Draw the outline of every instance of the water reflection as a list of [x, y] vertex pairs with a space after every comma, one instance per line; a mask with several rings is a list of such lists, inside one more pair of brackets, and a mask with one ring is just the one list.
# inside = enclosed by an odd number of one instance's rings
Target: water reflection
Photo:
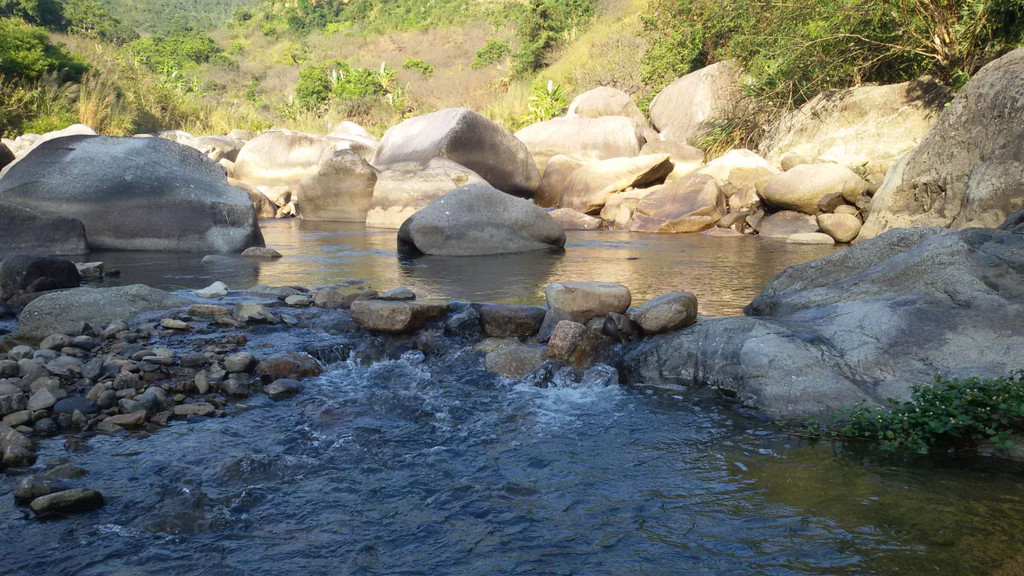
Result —
[[644, 235], [610, 231], [568, 232], [565, 253], [557, 254], [545, 252], [477, 257], [398, 257], [395, 231], [367, 229], [357, 224], [280, 220], [263, 222], [263, 232], [268, 245], [286, 255], [282, 260], [257, 262], [238, 259], [201, 264], [202, 255], [151, 253], [99, 253], [89, 256], [123, 270], [118, 283], [145, 283], [164, 288], [196, 288], [220, 279], [233, 288], [245, 288], [257, 283], [276, 285], [315, 285], [336, 283], [353, 278], [365, 279], [380, 290], [404, 284], [423, 296], [494, 302], [543, 303], [543, 288], [552, 281], [587, 280], [619, 282], [630, 287], [636, 304], [671, 290], [687, 290], [697, 294], [703, 315], [716, 316], [739, 314], [743, 306], [755, 297], [766, 283], [787, 266], [819, 258], [836, 250], [832, 247], [798, 245], [758, 238], [709, 238], [694, 234], [672, 235]]

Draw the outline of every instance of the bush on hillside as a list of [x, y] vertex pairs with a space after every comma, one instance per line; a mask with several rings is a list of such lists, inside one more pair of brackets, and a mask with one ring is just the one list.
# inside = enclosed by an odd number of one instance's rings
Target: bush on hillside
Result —
[[58, 81], [78, 80], [88, 68], [86, 64], [72, 56], [61, 47], [50, 42], [48, 34], [44, 29], [28, 24], [16, 18], [0, 18], [0, 75], [10, 80], [34, 80], [49, 74], [55, 75]]
[[418, 58], [409, 58], [403, 62], [402, 67], [406, 69], [419, 71], [423, 75], [428, 77], [432, 75], [435, 69], [434, 66]]
[[530, 0], [529, 7], [517, 24], [517, 36], [520, 42], [519, 52], [514, 57], [515, 71], [519, 74], [526, 75], [537, 71], [546, 64], [546, 59], [553, 50], [574, 37], [579, 27], [587, 23], [594, 15], [594, 0]]
[[476, 52], [471, 68], [476, 69], [482, 68], [498, 62], [505, 58], [511, 52], [511, 48], [507, 42], [495, 39], [488, 39], [485, 44], [480, 50]]

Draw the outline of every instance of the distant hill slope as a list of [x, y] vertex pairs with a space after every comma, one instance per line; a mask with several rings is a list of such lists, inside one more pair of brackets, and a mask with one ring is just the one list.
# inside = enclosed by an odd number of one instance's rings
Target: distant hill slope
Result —
[[143, 34], [159, 33], [165, 31], [175, 24], [189, 24], [197, 28], [208, 30], [221, 26], [240, 8], [254, 8], [260, 0], [100, 0], [107, 6], [111, 13]]

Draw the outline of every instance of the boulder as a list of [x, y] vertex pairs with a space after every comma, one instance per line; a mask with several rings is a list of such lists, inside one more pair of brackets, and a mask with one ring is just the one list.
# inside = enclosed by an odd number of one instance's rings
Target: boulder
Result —
[[19, 332], [27, 338], [40, 339], [54, 333], [75, 334], [80, 332], [84, 323], [96, 327], [105, 326], [116, 320], [127, 320], [140, 313], [188, 306], [190, 301], [164, 291], [142, 285], [130, 285], [121, 287], [91, 288], [84, 287], [44, 294], [27, 305], [19, 316]]
[[253, 185], [278, 186], [295, 186], [306, 177], [315, 175], [325, 152], [337, 149], [337, 141], [321, 136], [287, 130], [270, 130], [262, 133], [245, 143], [236, 158], [234, 168], [234, 177]]
[[398, 247], [400, 252], [452, 256], [468, 256], [509, 253], [562, 248], [565, 242], [565, 235], [558, 223], [543, 209], [528, 200], [519, 199], [482, 184], [471, 184], [456, 189], [430, 204], [404, 222], [398, 234]]
[[673, 164], [667, 154], [611, 159], [589, 163], [572, 172], [567, 181], [565, 189], [561, 196], [559, 206], [563, 208], [570, 208], [586, 213], [599, 212], [611, 194], [631, 188], [641, 188], [663, 181], [673, 168]]
[[691, 293], [679, 291], [660, 295], [652, 299], [633, 312], [629, 314], [629, 318], [646, 334], [658, 334], [678, 330], [694, 323], [697, 319], [698, 303], [696, 296]]
[[648, 140], [641, 149], [640, 155], [659, 154], [669, 154], [674, 164], [690, 166], [694, 165], [699, 166], [704, 164], [705, 156], [704, 151], [700, 149], [682, 142], [663, 140]]
[[1019, 48], [983, 67], [957, 95], [954, 101], [941, 112], [935, 125], [916, 148], [905, 156], [890, 170], [881, 187], [875, 194], [858, 240], [866, 240], [892, 228], [928, 226], [939, 226], [957, 229], [998, 226], [1011, 213], [1024, 205], [1021, 183], [1024, 179], [1024, 164], [1021, 160], [1020, 136], [1024, 129], [1024, 101], [1016, 96], [1024, 90], [1024, 48]]
[[0, 170], [15, 161], [16, 158], [14, 152], [4, 143], [0, 142]]
[[831, 245], [835, 245], [835, 240], [827, 234], [816, 232], [806, 232], [791, 235], [786, 238], [786, 243], [799, 244]]
[[559, 208], [548, 213], [556, 220], [563, 230], [595, 230], [601, 227], [602, 222], [601, 218], [591, 216], [570, 208]]
[[226, 136], [202, 136], [195, 139], [187, 145], [197, 150], [215, 162], [226, 160], [234, 163], [239, 153], [245, 142]]
[[392, 229], [398, 229], [411, 216], [434, 201], [455, 189], [466, 184], [485, 184], [484, 180], [472, 171], [449, 160], [437, 158], [430, 161], [427, 168], [423, 170], [404, 170], [396, 169], [386, 170], [378, 174], [366, 220], [366, 227]]
[[361, 326], [370, 331], [382, 332], [395, 334], [415, 331], [424, 327], [428, 322], [443, 318], [448, 308], [448, 302], [439, 300], [393, 301], [377, 300], [358, 300], [351, 303], [351, 310], [352, 318]]
[[759, 205], [757, 190], [760, 183], [765, 182], [780, 172], [778, 168], [752, 151], [744, 149], [732, 150], [710, 162], [697, 172], [715, 178], [729, 202], [730, 208], [735, 211], [752, 209]]
[[528, 338], [538, 333], [543, 322], [546, 312], [543, 308], [533, 306], [517, 305], [490, 304], [479, 307], [478, 311], [484, 331], [488, 336], [497, 338], [512, 337], [523, 339]]
[[600, 215], [603, 220], [608, 223], [609, 227], [616, 229], [628, 229], [629, 223], [634, 213], [635, 209], [642, 199], [660, 187], [632, 190], [611, 195], [602, 209]]
[[627, 287], [620, 284], [609, 282], [568, 281], [549, 284], [545, 289], [545, 296], [547, 304], [550, 309], [559, 309], [573, 316], [587, 319], [612, 313], [624, 314], [631, 304], [631, 293]]
[[12, 256], [7, 258], [0, 263], [0, 299], [8, 299], [13, 296], [21, 293], [78, 287], [82, 279], [77, 267], [71, 261], [58, 258], [49, 258], [29, 256]]
[[898, 159], [918, 145], [936, 121], [941, 110], [953, 98], [950, 89], [928, 78], [891, 85], [867, 85], [823, 92], [785, 116], [769, 130], [761, 145], [761, 150], [770, 161], [782, 164], [787, 171], [796, 163], [831, 162], [845, 166], [867, 165], [869, 170], [885, 173]]
[[41, 496], [33, 500], [30, 505], [32, 512], [38, 516], [42, 517], [92, 511], [102, 507], [105, 503], [102, 495], [95, 490], [83, 489], [70, 489]]
[[645, 141], [641, 125], [629, 118], [617, 116], [606, 116], [598, 118], [557, 118], [527, 126], [516, 132], [515, 136], [525, 144], [539, 169], [543, 169], [554, 156], [562, 154], [581, 162], [590, 162], [622, 157], [632, 157], [638, 155]]
[[378, 146], [379, 142], [373, 135], [360, 125], [350, 121], [344, 121], [334, 126], [328, 133], [327, 136], [333, 139], [351, 141], [360, 143], [368, 147], [375, 148]]
[[626, 356], [626, 379], [636, 382], [714, 387], [744, 406], [754, 407], [777, 419], [801, 422], [812, 416], [832, 417], [834, 412], [863, 403], [867, 406], [888, 406], [887, 399], [909, 400], [912, 385], [930, 385], [935, 377], [1002, 377], [1020, 368], [1024, 352], [1024, 334], [1019, 327], [1024, 312], [1024, 235], [994, 230], [973, 229], [960, 232], [935, 228], [897, 229], [821, 259], [786, 269], [744, 310], [748, 317], [710, 319], [684, 331], [652, 338], [638, 344]]
[[424, 168], [435, 158], [446, 158], [473, 171], [498, 190], [521, 197], [532, 198], [539, 184], [540, 176], [527, 148], [510, 133], [476, 112], [462, 108], [451, 108], [412, 118], [392, 127], [386, 132], [371, 164], [381, 169], [414, 165]]
[[856, 215], [838, 214], [819, 214], [817, 217], [817, 222], [821, 231], [831, 237], [838, 243], [848, 243], [857, 237], [862, 225], [860, 220]]
[[543, 175], [537, 193], [534, 198], [534, 202], [543, 207], [559, 207], [563, 194], [569, 189], [569, 179], [574, 172], [585, 164], [568, 156], [559, 154], [552, 157], [547, 163], [543, 171]]
[[547, 358], [568, 364], [578, 369], [582, 369], [594, 364], [611, 342], [608, 338], [580, 323], [568, 320], [563, 320], [557, 324], [548, 342], [546, 353]]
[[630, 232], [671, 233], [698, 232], [714, 226], [726, 213], [726, 200], [715, 180], [707, 176], [696, 174], [684, 179], [670, 182], [654, 189], [637, 204], [629, 225]]
[[819, 163], [799, 165], [785, 172], [773, 176], [760, 191], [760, 197], [768, 204], [777, 208], [800, 211], [812, 215], [819, 212], [818, 204], [825, 197], [831, 194], [839, 194], [848, 202], [852, 203], [866, 191], [867, 183], [849, 168], [837, 164]]
[[260, 377], [262, 381], [269, 383], [281, 379], [301, 380], [307, 378], [318, 376], [322, 373], [322, 368], [316, 360], [307, 355], [296, 353], [284, 353], [267, 358], [259, 362], [253, 373]]
[[818, 232], [818, 226], [816, 217], [798, 212], [786, 210], [778, 212], [761, 220], [758, 227], [759, 235], [768, 238], [786, 238], [796, 234]]
[[12, 254], [67, 255], [84, 254], [88, 251], [84, 224], [75, 218], [42, 216], [31, 211], [10, 204], [0, 203], [0, 258]]
[[504, 377], [517, 379], [525, 377], [540, 367], [547, 358], [545, 346], [529, 345], [510, 345], [486, 353], [484, 365], [487, 371], [496, 373]]
[[374, 193], [374, 188], [377, 178], [377, 171], [357, 154], [348, 150], [335, 150], [326, 152], [315, 174], [307, 177], [298, 183], [295, 190], [298, 199], [298, 211], [301, 218], [305, 220], [347, 222], [365, 222]]
[[722, 61], [696, 71], [678, 79], [662, 90], [652, 101], [650, 107], [651, 122], [662, 138], [692, 144], [701, 133], [706, 122], [712, 121], [733, 110], [741, 96], [740, 84], [741, 68], [735, 61]]
[[252, 203], [244, 192], [228, 185], [223, 169], [194, 150], [157, 138], [142, 139], [99, 136], [75, 136], [42, 143], [14, 165], [0, 181], [0, 202], [12, 204], [31, 211], [42, 217], [72, 217], [83, 223], [89, 248], [97, 249], [187, 251], [238, 251], [263, 242]]
[[598, 118], [608, 116], [628, 117], [641, 126], [647, 125], [647, 119], [627, 93], [611, 87], [601, 86], [583, 93], [575, 97], [569, 105], [566, 117]]
[[277, 215], [278, 208], [264, 193], [254, 186], [250, 185], [238, 180], [229, 177], [228, 180], [229, 185], [242, 190], [247, 194], [254, 207], [258, 219], [272, 219]]

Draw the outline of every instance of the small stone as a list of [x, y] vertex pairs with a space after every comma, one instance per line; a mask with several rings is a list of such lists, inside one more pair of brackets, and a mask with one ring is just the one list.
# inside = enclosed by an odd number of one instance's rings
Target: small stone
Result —
[[848, 205], [843, 205], [835, 208], [834, 214], [844, 214], [851, 215], [856, 217], [860, 214], [860, 210], [857, 207]]
[[445, 332], [450, 335], [467, 334], [473, 334], [479, 332], [481, 328], [479, 314], [473, 307], [469, 307], [464, 310], [450, 317], [445, 324]]
[[522, 378], [539, 368], [547, 358], [545, 348], [541, 346], [516, 344], [497, 349], [487, 354], [485, 358], [485, 370], [510, 378]]
[[407, 301], [416, 299], [416, 295], [409, 289], [405, 287], [397, 287], [379, 294], [376, 299], [387, 301]]
[[631, 301], [631, 294], [628, 288], [620, 284], [608, 282], [557, 282], [548, 285], [545, 289], [545, 295], [549, 309], [556, 308], [564, 311], [571, 315], [585, 320], [597, 316], [604, 316], [607, 312], [623, 313], [629, 308]]
[[219, 281], [217, 281], [205, 288], [195, 290], [194, 293], [197, 297], [204, 298], [218, 298], [227, 296], [229, 290], [227, 285]]
[[266, 382], [270, 382], [280, 379], [287, 379], [300, 380], [308, 377], [319, 376], [323, 370], [314, 358], [296, 353], [286, 353], [268, 358], [258, 363], [254, 373]]
[[259, 322], [276, 323], [277, 321], [274, 315], [264, 306], [260, 304], [249, 302], [245, 302], [235, 305], [233, 312], [233, 317], [240, 322], [254, 323]]
[[493, 337], [502, 337], [513, 336], [521, 339], [525, 339], [538, 333], [543, 322], [547, 310], [541, 307], [517, 305], [483, 305], [479, 310], [483, 327], [487, 335]]
[[251, 258], [274, 259], [282, 258], [282, 254], [273, 249], [265, 247], [250, 247], [241, 253], [241, 257]]
[[108, 417], [101, 422], [100, 426], [108, 427], [131, 428], [141, 427], [145, 423], [146, 415], [146, 410], [138, 410], [127, 414], [120, 414]]
[[408, 301], [402, 302], [375, 300], [359, 300], [352, 303], [351, 308], [352, 319], [368, 330], [395, 334], [415, 331], [424, 327], [430, 321], [443, 318], [448, 308], [448, 302], [441, 300]]
[[171, 330], [180, 331], [186, 331], [190, 329], [189, 324], [183, 321], [177, 319], [169, 318], [165, 318], [161, 320], [160, 325], [164, 328]]
[[819, 214], [817, 220], [820, 228], [822, 232], [830, 236], [838, 243], [848, 243], [855, 239], [861, 230], [862, 224], [860, 220], [857, 216], [846, 214]]
[[0, 395], [0, 416], [6, 417], [7, 415], [27, 409], [27, 400], [26, 395], [19, 390], [12, 393]]
[[74, 263], [81, 277], [87, 279], [95, 279], [102, 278], [103, 274], [104, 262], [87, 262], [83, 263]]
[[117, 396], [115, 390], [106, 390], [100, 394], [96, 401], [98, 407], [102, 410], [106, 410], [116, 405]]
[[827, 234], [816, 232], [812, 232], [808, 233], [800, 233], [791, 235], [786, 238], [786, 243], [799, 244], [810, 244], [833, 245], [835, 244], [835, 240]]
[[223, 362], [224, 369], [231, 373], [235, 373], [250, 372], [257, 363], [257, 361], [253, 354], [246, 352], [240, 352], [226, 357]]
[[32, 475], [24, 478], [18, 483], [14, 490], [14, 498], [16, 503], [24, 505], [28, 504], [37, 498], [69, 489], [67, 484], [56, 478], [40, 475]]
[[220, 388], [222, 392], [229, 396], [238, 397], [248, 397], [251, 393], [248, 381], [239, 378], [231, 377], [220, 384]]
[[209, 378], [207, 371], [200, 371], [195, 375], [194, 380], [194, 384], [199, 394], [204, 395], [208, 393], [210, 389]]
[[350, 289], [346, 290], [333, 288], [326, 288], [318, 291], [314, 299], [314, 304], [318, 307], [330, 309], [346, 309], [350, 308], [353, 302], [360, 300], [368, 300], [376, 298], [378, 294], [375, 290], [357, 291]]
[[291, 307], [308, 307], [311, 303], [309, 297], [305, 295], [292, 295], [285, 298], [285, 304]]
[[222, 306], [201, 304], [197, 304], [191, 306], [188, 310], [188, 316], [215, 317], [229, 315], [231, 314], [231, 310]]
[[295, 395], [301, 392], [303, 388], [303, 384], [298, 381], [290, 379], [278, 379], [264, 387], [264, 391], [267, 396], [274, 400], [281, 400]]
[[54, 334], [47, 337], [40, 342], [39, 348], [42, 350], [58, 350], [70, 346], [72, 341], [69, 336], [62, 334]]
[[212, 405], [208, 403], [202, 402], [203, 403], [183, 404], [175, 406], [173, 410], [173, 414], [178, 417], [186, 418], [190, 416], [195, 416], [206, 417], [214, 415], [217, 409]]
[[32, 395], [29, 400], [27, 406], [28, 410], [33, 411], [45, 410], [51, 408], [58, 400], [55, 394], [48, 388], [41, 388]]
[[80, 411], [84, 414], [93, 414], [97, 413], [99, 409], [96, 403], [84, 397], [78, 396], [74, 396], [57, 401], [53, 407], [53, 413], [58, 414], [71, 414], [76, 411]]
[[30, 358], [34, 352], [34, 350], [31, 346], [19, 345], [8, 351], [8, 357], [10, 360], [17, 361]]
[[25, 425], [31, 422], [31, 411], [26, 409], [7, 414], [2, 420], [5, 425], [14, 428]]
[[601, 330], [602, 334], [610, 338], [614, 341], [625, 344], [633, 341], [639, 336], [639, 328], [634, 321], [624, 314], [610, 313], [605, 316]]
[[70, 489], [41, 496], [33, 500], [30, 505], [30, 509], [38, 516], [59, 515], [84, 512], [95, 510], [103, 506], [105, 502], [102, 495], [98, 491], [86, 489]]

